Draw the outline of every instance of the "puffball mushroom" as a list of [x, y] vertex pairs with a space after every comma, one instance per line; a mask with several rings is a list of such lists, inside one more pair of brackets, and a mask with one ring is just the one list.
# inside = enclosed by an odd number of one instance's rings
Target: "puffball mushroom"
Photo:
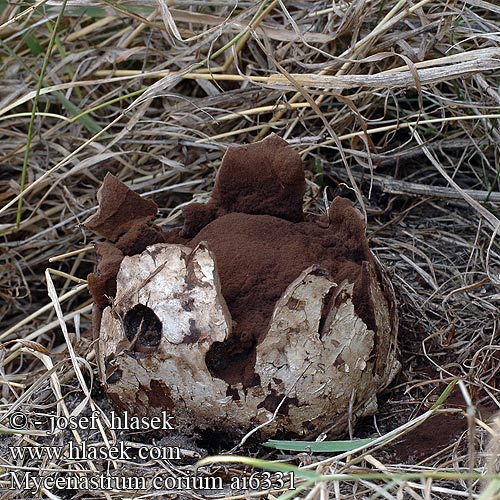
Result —
[[188, 434], [217, 429], [236, 439], [263, 423], [258, 435], [262, 438], [280, 435], [312, 437], [326, 431], [331, 437], [344, 433], [359, 417], [373, 414], [377, 408], [376, 395], [390, 383], [399, 368], [396, 351], [398, 321], [393, 289], [382, 268], [369, 249], [362, 216], [349, 200], [336, 197], [325, 216], [306, 218], [301, 207], [306, 183], [300, 156], [275, 134], [257, 143], [228, 148], [218, 172], [212, 196], [207, 204], [193, 203], [184, 209], [184, 227], [162, 232], [152, 223], [157, 205], [141, 198], [108, 173], [98, 194], [100, 209], [85, 225], [108, 241], [96, 244], [98, 259], [96, 271], [89, 276], [89, 288], [95, 300], [94, 316], [98, 370], [104, 389], [117, 409], [137, 416], [153, 416], [165, 410], [174, 416], [177, 429]]

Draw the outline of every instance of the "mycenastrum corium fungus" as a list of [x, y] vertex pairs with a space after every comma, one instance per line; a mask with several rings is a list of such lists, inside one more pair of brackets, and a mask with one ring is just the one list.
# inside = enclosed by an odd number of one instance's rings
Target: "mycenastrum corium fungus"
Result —
[[106, 240], [96, 244], [97, 266], [87, 281], [95, 302], [94, 315], [98, 369], [103, 386], [116, 408], [136, 415], [153, 416], [167, 409], [175, 418], [176, 428], [187, 433], [216, 429], [236, 438], [265, 422], [258, 435], [262, 438], [280, 435], [311, 437], [326, 431], [331, 436], [342, 434], [357, 418], [376, 412], [376, 394], [390, 383], [399, 366], [396, 359], [397, 315], [392, 287], [368, 246], [362, 214], [347, 199], [336, 197], [324, 217], [306, 217], [302, 209], [305, 181], [303, 167], [299, 155], [275, 134], [251, 145], [229, 147], [216, 177], [212, 196], [207, 204], [193, 203], [183, 209], [184, 227], [163, 232], [152, 223], [157, 207], [152, 201], [144, 200], [108, 173], [98, 194], [99, 210], [85, 225]]

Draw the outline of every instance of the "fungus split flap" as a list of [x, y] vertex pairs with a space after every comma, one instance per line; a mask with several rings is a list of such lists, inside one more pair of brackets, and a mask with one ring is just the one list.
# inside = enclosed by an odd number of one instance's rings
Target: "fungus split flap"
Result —
[[[89, 287], [96, 303], [95, 328], [98, 339], [98, 367], [104, 387], [117, 408], [139, 415], [153, 415], [167, 408], [175, 416], [177, 428], [187, 431], [218, 428], [236, 437], [276, 416], [260, 433], [262, 438], [287, 433], [307, 437], [329, 429], [333, 435], [345, 432], [351, 419], [376, 411], [376, 394], [391, 381], [398, 367], [395, 354], [397, 318], [392, 288], [368, 247], [362, 217], [347, 199], [335, 198], [326, 216], [308, 219], [301, 210], [305, 181], [300, 157], [279, 137], [272, 135], [259, 143], [229, 148], [218, 172], [212, 197], [207, 204], [194, 203], [184, 208], [185, 227], [163, 232], [152, 224], [152, 204], [138, 202], [135, 194], [127, 194], [108, 173], [99, 196], [101, 209], [86, 225], [109, 240], [97, 245], [98, 259], [97, 269], [89, 278]], [[112, 199], [114, 191], [119, 194], [115, 205]]]

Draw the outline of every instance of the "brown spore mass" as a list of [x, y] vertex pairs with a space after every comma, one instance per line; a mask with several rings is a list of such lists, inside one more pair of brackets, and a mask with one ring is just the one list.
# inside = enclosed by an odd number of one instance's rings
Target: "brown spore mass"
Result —
[[222, 166], [217, 175], [212, 196], [212, 203], [222, 211], [228, 213], [234, 212], [261, 215], [269, 215], [296, 222], [304, 219], [302, 207], [305, 190], [305, 181], [302, 163], [299, 156], [286, 142], [275, 135], [271, 135], [266, 140], [250, 145], [245, 145], [229, 148], [224, 157]]
[[[351, 229], [358, 227], [357, 220], [343, 219], [341, 223], [332, 223], [325, 229], [315, 222], [294, 222], [267, 215], [251, 215], [243, 213], [230, 213], [214, 220], [202, 229], [188, 244], [193, 249], [201, 242], [205, 242], [215, 255], [223, 294], [233, 320], [233, 340], [224, 343], [228, 349], [218, 348], [218, 357], [223, 356], [225, 360], [207, 364], [213, 373], [231, 384], [241, 380], [245, 386], [255, 383], [246, 363], [252, 350], [265, 336], [276, 303], [291, 282], [305, 269], [314, 264], [328, 271], [337, 284], [344, 280], [365, 285], [362, 275], [362, 263], [370, 258], [363, 228], [361, 233]], [[358, 303], [362, 303], [364, 295], [360, 289]], [[344, 200], [337, 198], [334, 204], [344, 205]], [[351, 217], [358, 218], [357, 214], [350, 213]]]
[[97, 264], [95, 272], [88, 275], [88, 286], [97, 307], [103, 309], [109, 305], [109, 297], [113, 297], [116, 293], [116, 278], [124, 254], [114, 244], [107, 242], [102, 242], [95, 245], [97, 257]]
[[155, 218], [158, 207], [153, 201], [144, 199], [126, 186], [114, 176], [108, 172], [105, 178], [103, 184], [97, 193], [97, 198], [99, 203], [99, 207], [96, 213], [87, 219], [84, 223], [88, 229], [104, 237], [111, 242], [115, 242], [121, 236], [139, 224], [148, 223]]
[[[193, 203], [184, 209], [184, 228], [161, 232], [149, 223], [153, 207], [142, 205], [133, 225], [127, 196], [120, 189], [114, 203], [112, 190], [106, 190], [106, 199], [101, 193], [99, 218], [107, 220], [103, 202], [120, 228], [129, 227], [125, 233], [94, 223], [89, 228], [109, 239], [114, 238], [118, 251], [125, 255], [142, 252], [152, 242], [180, 243], [194, 248], [204, 241], [215, 256], [222, 291], [233, 321], [231, 338], [213, 345], [206, 358], [207, 365], [213, 375], [232, 385], [241, 382], [245, 388], [260, 383], [254, 371], [256, 345], [265, 337], [275, 304], [289, 286], [306, 268], [315, 265], [324, 270], [339, 284], [344, 280], [354, 284], [354, 305], [357, 313], [370, 329], [377, 328], [370, 297], [368, 269], [373, 260], [365, 235], [365, 226], [361, 216], [349, 200], [337, 197], [332, 203], [327, 215], [307, 221], [302, 209], [305, 181], [301, 157], [283, 140], [274, 134], [255, 144], [228, 148], [218, 173], [211, 198], [207, 204]], [[109, 273], [99, 268], [109, 261], [116, 265], [117, 254], [106, 247], [101, 249], [101, 259], [93, 276], [91, 291], [98, 307], [104, 307], [103, 290], [110, 291]], [[120, 208], [126, 206], [127, 223], [116, 218]], [[108, 260], [106, 252], [114, 254]]]

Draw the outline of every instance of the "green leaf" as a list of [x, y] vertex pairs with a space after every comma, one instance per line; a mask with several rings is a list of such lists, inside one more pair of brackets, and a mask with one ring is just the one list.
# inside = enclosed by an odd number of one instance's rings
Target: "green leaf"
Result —
[[333, 453], [350, 451], [369, 444], [377, 438], [367, 438], [369, 439], [364, 439], [344, 441], [325, 441], [321, 442], [311, 441], [296, 441], [274, 440], [270, 440], [264, 443], [264, 446], [287, 451]]
[[443, 391], [437, 400], [430, 409], [436, 409], [444, 403], [451, 392], [457, 383], [458, 379], [453, 379], [447, 386]]
[[90, 132], [94, 135], [101, 131], [102, 131], [102, 127], [93, 119], [89, 116], [84, 113], [74, 104], [70, 101], [60, 92], [55, 92], [55, 95], [64, 107], [72, 116], [77, 117], [77, 120]]
[[63, 0], [58, 16], [57, 16], [53, 32], [51, 36], [47, 50], [44, 57], [37, 84], [35, 97], [34, 98], [31, 112], [31, 116], [28, 127], [26, 145], [20, 181], [20, 195], [18, 200], [18, 204], [16, 218], [16, 225], [19, 229], [21, 222], [23, 203], [23, 194], [25, 187], [31, 144], [34, 133], [34, 124], [38, 109], [38, 103], [45, 73], [48, 65], [49, 60], [55, 41], [55, 35], [62, 19], [67, 2], [67, 0]]
[[43, 52], [43, 48], [38, 41], [35, 35], [31, 32], [27, 32], [24, 36], [24, 40], [28, 46], [34, 56], [36, 56]]

